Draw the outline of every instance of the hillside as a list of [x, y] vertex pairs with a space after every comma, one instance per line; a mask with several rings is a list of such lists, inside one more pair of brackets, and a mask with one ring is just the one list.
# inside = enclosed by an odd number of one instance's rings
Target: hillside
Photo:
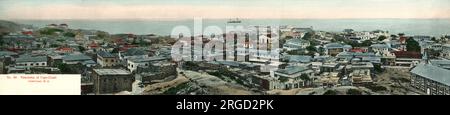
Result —
[[20, 30], [24, 27], [26, 26], [19, 24], [18, 24], [14, 22], [2, 20], [0, 20], [0, 33], [5, 33], [14, 32]]

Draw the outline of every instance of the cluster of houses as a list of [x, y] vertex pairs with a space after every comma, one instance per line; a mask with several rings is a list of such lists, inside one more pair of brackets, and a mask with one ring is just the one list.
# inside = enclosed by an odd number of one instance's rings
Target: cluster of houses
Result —
[[[312, 45], [308, 39], [302, 39], [309, 31], [320, 37], [315, 39], [321, 43], [312, 47], [325, 49], [323, 54], [309, 55], [291, 55], [280, 52], [279, 58], [271, 58], [271, 61], [256, 59], [262, 57], [252, 56], [251, 49], [237, 50], [246, 53], [237, 53], [245, 56], [247, 60], [235, 61], [237, 60], [219, 61], [216, 63], [199, 63], [196, 68], [198, 70], [215, 71], [225, 69], [229, 72], [228, 76], [232, 76], [239, 79], [241, 83], [252, 88], [256, 88], [265, 90], [298, 88], [311, 87], [352, 86], [364, 86], [373, 84], [375, 75], [380, 73], [382, 68], [389, 67], [411, 68], [413, 76], [417, 76], [415, 70], [421, 68], [421, 64], [423, 56], [430, 48], [441, 52], [439, 58], [433, 60], [434, 63], [443, 63], [447, 62], [449, 49], [446, 49], [449, 44], [432, 41], [430, 36], [405, 36], [403, 33], [398, 36], [392, 36], [388, 31], [377, 30], [369, 32], [358, 32], [351, 29], [347, 29], [340, 33], [323, 32], [319, 31], [315, 32], [312, 28], [293, 28], [286, 27], [281, 29], [279, 33], [275, 33], [285, 38], [289, 37], [284, 44], [280, 44], [280, 50], [286, 51], [299, 50], [305, 50]], [[369, 40], [373, 44], [363, 47], [353, 47], [342, 42], [332, 42], [330, 33], [358, 43]], [[421, 52], [407, 51], [406, 46], [406, 40], [410, 37], [420, 43]], [[275, 63], [276, 68], [269, 68], [271, 71], [263, 71], [261, 68]], [[411, 85], [417, 84], [416, 80], [412, 80]], [[384, 39], [377, 39], [382, 36], [387, 37]], [[443, 80], [441, 84], [445, 84], [447, 80]], [[440, 39], [447, 39], [447, 35]], [[436, 76], [442, 76], [446, 74], [440, 74]], [[442, 89], [442, 92], [449, 91]], [[433, 92], [433, 89], [428, 92]], [[443, 66], [446, 64], [439, 64]]]
[[[355, 86], [363, 86], [373, 84], [374, 75], [380, 72], [380, 68], [391, 66], [411, 68], [411, 85], [430, 94], [449, 94], [448, 74], [450, 70], [450, 45], [445, 42], [437, 42], [429, 36], [406, 36], [402, 34], [395, 38], [386, 31], [379, 30], [368, 32], [358, 32], [351, 29], [346, 29], [340, 33], [314, 31], [312, 27], [308, 28], [301, 28], [284, 26], [277, 32], [270, 31], [266, 32], [247, 33], [243, 41], [237, 43], [236, 32], [233, 37], [227, 37], [225, 41], [221, 42], [226, 48], [217, 48], [211, 52], [200, 49], [190, 49], [193, 41], [189, 39], [185, 41], [178, 41], [182, 47], [191, 50], [192, 55], [177, 54], [172, 51], [171, 46], [162, 46], [156, 47], [134, 45], [129, 43], [138, 39], [142, 42], [151, 42], [147, 36], [127, 35], [115, 38], [109, 41], [97, 38], [96, 31], [82, 30], [77, 32], [75, 37], [59, 36], [54, 37], [42, 36], [35, 36], [27, 34], [12, 34], [3, 36], [4, 50], [0, 51], [0, 74], [44, 73], [51, 74], [63, 73], [82, 74], [82, 94], [101, 94], [116, 93], [122, 91], [132, 91], [133, 83], [137, 82], [141, 85], [146, 85], [174, 79], [177, 74], [177, 68], [207, 72], [219, 76], [231, 77], [235, 82], [248, 87], [260, 90], [287, 89], [310, 87]], [[333, 36], [340, 36], [345, 39], [360, 43], [364, 41], [375, 41], [372, 45], [363, 47], [354, 47], [343, 42], [333, 41]], [[304, 51], [311, 46], [318, 49], [324, 49], [323, 53], [312, 55], [290, 55], [285, 52], [296, 50]], [[406, 42], [407, 38], [414, 38], [421, 46], [421, 52], [406, 51]], [[284, 44], [274, 45], [270, 36], [278, 35], [283, 39], [288, 38]], [[429, 60], [426, 54], [431, 49], [441, 52], [436, 59]], [[307, 34], [314, 35], [319, 38], [313, 38], [321, 44], [313, 46], [310, 40], [304, 38]], [[201, 58], [201, 60], [193, 63], [188, 60], [175, 60], [171, 57], [179, 57], [184, 59], [195, 58]], [[47, 27], [69, 29], [66, 24], [52, 24]], [[450, 36], [443, 36], [439, 41], [446, 41]], [[377, 41], [380, 36], [386, 36], [385, 40]], [[250, 36], [256, 36], [257, 41], [251, 41]], [[233, 36], [233, 33], [227, 33], [222, 37]], [[230, 51], [223, 50], [227, 48], [234, 49]], [[232, 39], [236, 42], [225, 42]], [[204, 41], [213, 41], [213, 39], [202, 40]], [[204, 61], [210, 58], [213, 60]], [[57, 47], [53, 47], [55, 43]]]
[[[145, 85], [166, 81], [175, 78], [177, 72], [176, 67], [176, 63], [171, 62], [170, 57], [170, 46], [163, 46], [158, 48], [147, 46], [139, 46], [128, 43], [129, 37], [136, 39], [147, 39], [141, 41], [149, 41], [146, 36], [132, 36], [118, 37], [111, 41], [99, 39], [95, 38], [96, 30], [82, 30], [74, 37], [69, 37], [61, 35], [55, 36], [48, 36], [17, 34], [4, 35], [2, 40], [5, 45], [2, 46], [3, 50], [0, 53], [0, 74], [81, 74], [82, 78], [81, 94], [111, 94], [123, 91], [132, 91], [132, 84], [138, 82], [142, 88]], [[69, 29], [66, 24], [51, 24], [46, 28], [60, 28]], [[124, 42], [117, 42], [118, 39]]]

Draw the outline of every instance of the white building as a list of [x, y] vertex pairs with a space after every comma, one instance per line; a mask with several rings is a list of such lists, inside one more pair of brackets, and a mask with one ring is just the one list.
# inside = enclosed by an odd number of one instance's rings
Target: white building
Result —
[[23, 56], [18, 58], [17, 57], [16, 62], [15, 60], [17, 66], [24, 66], [28, 68], [31, 67], [43, 67], [47, 66], [47, 57], [45, 56], [34, 56], [36, 57], [28, 56]]
[[129, 58], [127, 61], [127, 67], [130, 72], [134, 72], [139, 66], [146, 67], [150, 66], [151, 61], [152, 62], [165, 60], [168, 58], [156, 57], [137, 57], [133, 58]]
[[285, 44], [283, 44], [283, 49], [285, 49], [289, 51], [294, 50], [300, 49], [304, 49], [309, 46], [310, 46], [310, 42], [305, 40], [299, 39], [294, 39], [296, 38], [287, 40]]

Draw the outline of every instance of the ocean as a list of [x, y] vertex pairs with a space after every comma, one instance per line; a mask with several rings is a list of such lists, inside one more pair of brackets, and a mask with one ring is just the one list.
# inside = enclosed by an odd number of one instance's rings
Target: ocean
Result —
[[[285, 25], [289, 25], [299, 27], [313, 27], [314, 30], [328, 31], [333, 32], [340, 32], [346, 29], [353, 29], [356, 31], [363, 31], [384, 30], [388, 31], [392, 34], [403, 33], [407, 35], [423, 35], [440, 36], [446, 34], [450, 34], [450, 19], [242, 19], [239, 25], [246, 26], [257, 25], [264, 26]], [[46, 25], [54, 23], [59, 24], [64, 23], [68, 24], [70, 28], [77, 29], [92, 29], [105, 31], [114, 34], [124, 33], [145, 34], [170, 35], [174, 27], [179, 26], [187, 26], [193, 31], [194, 19], [178, 20], [147, 20], [139, 19], [133, 20], [129, 19], [125, 20], [118, 20], [113, 20], [10, 20], [22, 24], [32, 25], [36, 27], [43, 27]], [[204, 29], [206, 26], [217, 26], [223, 28], [231, 23], [227, 23], [228, 19], [202, 19]]]

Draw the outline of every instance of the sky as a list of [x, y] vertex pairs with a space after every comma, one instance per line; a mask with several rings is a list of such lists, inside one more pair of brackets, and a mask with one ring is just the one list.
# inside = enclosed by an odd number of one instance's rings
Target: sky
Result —
[[420, 18], [418, 19], [450, 18], [450, 0], [56, 0], [0, 0], [0, 19], [190, 19], [195, 18], [218, 19], [240, 18], [257, 19], [345, 19], [400, 18]]

